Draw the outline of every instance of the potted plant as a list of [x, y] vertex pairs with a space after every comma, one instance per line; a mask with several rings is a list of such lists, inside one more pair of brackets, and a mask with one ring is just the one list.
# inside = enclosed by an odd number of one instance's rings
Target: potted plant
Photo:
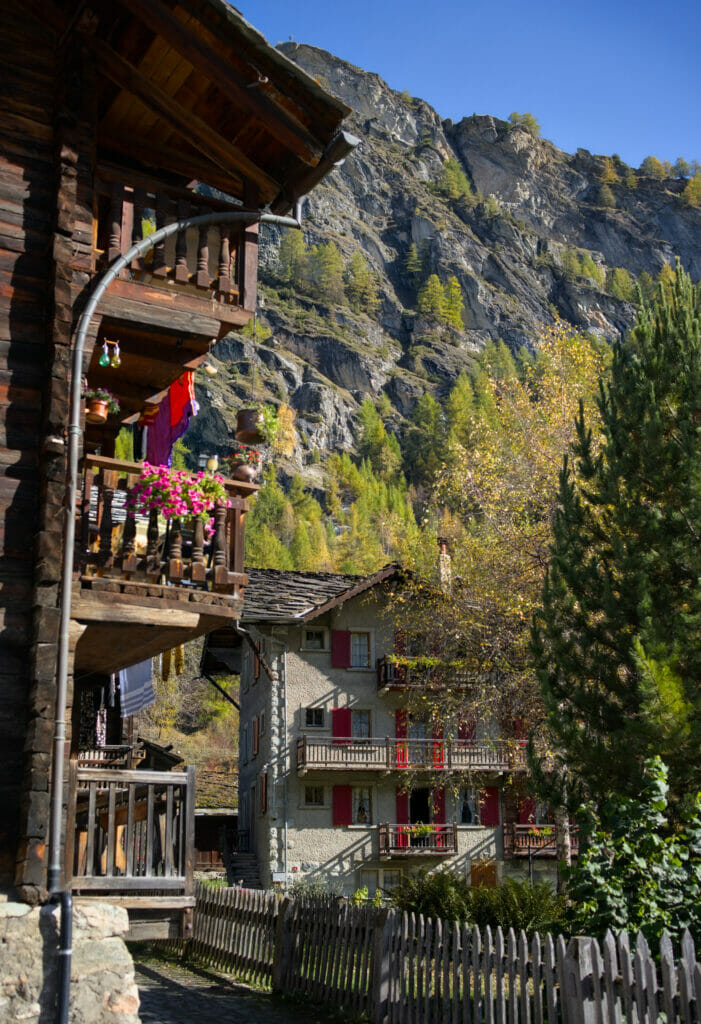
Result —
[[234, 479], [252, 482], [258, 474], [262, 457], [261, 452], [254, 448], [241, 444], [237, 444], [231, 454], [222, 460], [227, 470]]
[[237, 424], [235, 436], [238, 441], [250, 444], [272, 444], [278, 432], [279, 426], [277, 411], [273, 405], [262, 403], [256, 403], [250, 407], [239, 411], [237, 415]]
[[106, 388], [99, 387], [92, 389], [88, 389], [84, 395], [87, 404], [86, 413], [86, 420], [90, 423], [104, 423], [107, 419], [108, 415], [114, 415], [118, 413], [120, 408], [119, 400]]
[[185, 470], [172, 470], [165, 466], [153, 466], [144, 462], [140, 477], [133, 487], [126, 504], [135, 511], [146, 512], [157, 511], [166, 519], [203, 520], [207, 538], [213, 534], [212, 513], [217, 505], [232, 506], [227, 494], [224, 478], [201, 471], [195, 474]]

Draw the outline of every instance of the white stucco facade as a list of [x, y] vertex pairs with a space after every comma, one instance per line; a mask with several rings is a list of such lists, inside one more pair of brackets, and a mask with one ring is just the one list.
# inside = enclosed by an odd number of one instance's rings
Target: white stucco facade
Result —
[[[495, 880], [506, 874], [528, 873], [528, 862], [504, 862], [503, 816], [509, 802], [503, 796], [509, 773], [495, 770], [473, 774], [432, 770], [411, 771], [396, 765], [397, 712], [406, 705], [407, 695], [399, 689], [379, 691], [377, 659], [394, 651], [394, 627], [387, 614], [382, 587], [376, 587], [305, 623], [246, 623], [251, 635], [242, 660], [239, 827], [248, 830], [263, 886], [288, 885], [299, 879], [323, 883], [346, 896], [363, 885], [387, 887], [395, 883], [399, 873], [424, 867], [430, 870], [446, 866], [469, 879], [484, 871]], [[403, 806], [411, 809], [410, 822], [444, 821], [445, 849], [426, 851], [422, 839], [405, 828], [410, 838], [395, 838], [394, 849], [381, 851], [381, 827], [398, 824], [398, 791], [407, 789], [430, 792], [428, 816], [415, 809], [428, 797], [406, 795]], [[354, 732], [369, 739], [353, 740], [353, 764], [334, 767], [310, 763], [297, 749], [302, 740], [341, 761], [350, 756], [343, 740], [334, 739], [334, 711], [349, 710]], [[367, 667], [334, 667], [332, 659], [333, 634], [340, 631], [355, 637], [355, 658], [367, 659]], [[466, 794], [474, 793], [474, 806], [480, 806], [479, 788], [490, 785], [493, 824], [466, 823]], [[357, 823], [337, 824], [340, 786]], [[535, 874], [553, 874], [554, 864], [540, 861]], [[433, 793], [443, 787], [439, 819]], [[476, 738], [486, 738], [487, 726], [478, 722]], [[387, 765], [378, 763], [388, 743]], [[260, 643], [260, 665], [252, 647]]]

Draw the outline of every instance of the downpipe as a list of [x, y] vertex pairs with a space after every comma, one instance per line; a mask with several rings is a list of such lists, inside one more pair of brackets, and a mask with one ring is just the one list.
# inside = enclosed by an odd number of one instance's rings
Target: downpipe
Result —
[[61, 968], [58, 1024], [67, 1022], [70, 976], [72, 921], [72, 898], [69, 892], [61, 892], [62, 820], [70, 625], [75, 535], [75, 518], [80, 450], [83, 432], [80, 426], [82, 362], [89, 324], [106, 290], [124, 268], [171, 235], [191, 228], [219, 224], [245, 224], [266, 223], [301, 229], [302, 199], [295, 202], [293, 218], [264, 212], [238, 211], [213, 213], [181, 219], [163, 227], [133, 245], [111, 265], [98, 281], [79, 320], [72, 354], [70, 408], [68, 430], [67, 477], [64, 500], [63, 554], [56, 680], [56, 708], [53, 749], [49, 832], [49, 861], [47, 869], [47, 885], [51, 899], [61, 905]]
[[56, 1013], [57, 1024], [67, 1024], [69, 1014], [70, 982], [72, 955], [73, 907], [73, 901], [71, 893], [67, 891], [51, 893], [51, 902], [56, 903], [60, 909], [59, 944], [57, 953], [58, 957], [58, 975]]

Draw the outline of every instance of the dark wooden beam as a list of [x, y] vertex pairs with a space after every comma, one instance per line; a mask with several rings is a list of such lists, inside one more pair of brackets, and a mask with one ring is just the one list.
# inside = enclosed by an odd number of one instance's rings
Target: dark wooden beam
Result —
[[197, 146], [207, 158], [227, 172], [234, 169], [259, 186], [265, 201], [273, 199], [280, 192], [280, 185], [235, 146], [220, 136], [217, 131], [198, 116], [185, 108], [147, 77], [125, 60], [106, 43], [93, 36], [90, 40], [90, 47], [96, 59], [98, 70], [120, 87], [139, 99], [145, 106], [155, 112], [186, 141]]
[[[158, 177], [158, 172], [165, 171], [176, 176], [180, 185], [184, 188], [189, 181], [195, 180], [205, 182], [238, 199], [242, 199], [244, 187], [243, 179], [233, 174], [225, 175], [222, 171], [187, 151], [162, 145], [150, 145], [147, 140], [133, 138], [127, 135], [118, 138], [102, 133], [98, 125], [98, 143], [102, 154], [110, 154], [114, 160], [117, 154], [125, 157], [136, 166], [153, 170], [155, 174], [146, 175], [151, 180]], [[128, 169], [124, 167], [123, 177], [128, 177]]]
[[199, 72], [203, 74], [240, 106], [261, 121], [272, 134], [306, 164], [316, 166], [322, 154], [322, 146], [294, 116], [277, 105], [258, 88], [250, 88], [259, 84], [249, 82], [233, 68], [231, 64], [180, 20], [159, 0], [118, 0], [122, 4], [182, 55]]

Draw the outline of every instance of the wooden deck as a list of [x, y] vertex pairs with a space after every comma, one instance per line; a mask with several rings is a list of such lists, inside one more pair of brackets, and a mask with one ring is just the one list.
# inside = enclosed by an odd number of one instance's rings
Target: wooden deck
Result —
[[413, 770], [448, 771], [475, 770], [503, 772], [526, 769], [525, 744], [521, 742], [513, 743], [498, 741], [488, 744], [456, 740], [429, 739], [421, 740], [386, 737], [374, 738], [329, 738], [304, 735], [297, 739], [296, 760], [298, 772], [303, 774], [311, 770], [376, 771], [380, 772]]
[[427, 826], [416, 826], [400, 824], [379, 824], [379, 844], [380, 858], [410, 857], [443, 856], [451, 856], [457, 853], [457, 829], [455, 824], [438, 824]]

